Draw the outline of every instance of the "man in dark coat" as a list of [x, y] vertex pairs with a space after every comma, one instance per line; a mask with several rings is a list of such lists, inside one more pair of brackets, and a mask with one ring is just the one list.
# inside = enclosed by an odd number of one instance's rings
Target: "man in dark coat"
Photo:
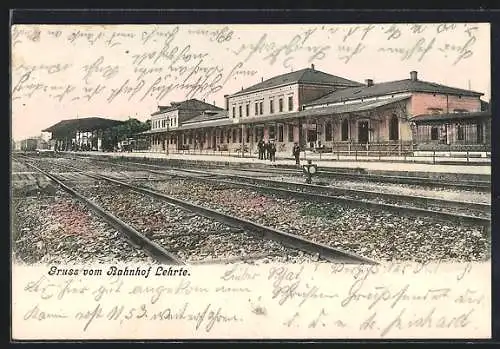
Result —
[[263, 159], [264, 157], [264, 143], [263, 139], [260, 139], [257, 145], [258, 146], [259, 158], [259, 159]]
[[275, 145], [274, 141], [271, 141], [269, 145], [269, 158], [271, 162], [275, 162], [276, 160], [276, 153], [277, 149], [276, 148], [276, 143]]
[[269, 157], [269, 145], [268, 141], [265, 141], [263, 147], [264, 158], [266, 161]]
[[293, 151], [293, 155], [295, 159], [296, 163], [296, 165], [300, 165], [300, 145], [299, 147], [298, 143], [294, 143]]

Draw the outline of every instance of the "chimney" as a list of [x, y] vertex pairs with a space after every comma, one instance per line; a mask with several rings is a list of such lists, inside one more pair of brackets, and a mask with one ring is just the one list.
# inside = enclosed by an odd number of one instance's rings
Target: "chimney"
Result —
[[263, 82], [263, 77], [261, 77], [261, 82]]
[[213, 103], [214, 107], [216, 105], [216, 101], [214, 99]]
[[315, 65], [313, 64], [311, 64], [311, 69], [314, 70], [315, 70]]
[[367, 86], [369, 87], [374, 85], [373, 80], [371, 79], [366, 79], [365, 81]]
[[411, 71], [410, 73], [410, 77], [412, 81], [417, 81], [417, 71]]
[[229, 111], [229, 95], [225, 94], [227, 95], [224, 95], [225, 101], [225, 107], [226, 111]]

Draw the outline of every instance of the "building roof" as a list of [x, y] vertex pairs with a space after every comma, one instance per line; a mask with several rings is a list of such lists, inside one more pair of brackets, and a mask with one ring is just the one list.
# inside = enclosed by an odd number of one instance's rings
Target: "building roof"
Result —
[[171, 106], [158, 106], [159, 110], [150, 115], [153, 116], [165, 113], [170, 111], [177, 110], [197, 110], [201, 111], [206, 110], [223, 110], [223, 109], [212, 104], [207, 103], [196, 99], [191, 99], [180, 102], [171, 102]]
[[336, 76], [311, 68], [307, 68], [300, 70], [276, 76], [235, 93], [230, 96], [235, 96], [247, 93], [279, 86], [297, 83], [306, 84], [312, 84], [333, 85], [345, 87], [352, 86], [361, 86], [361, 83]]
[[308, 106], [326, 104], [339, 102], [347, 100], [366, 98], [377, 96], [401, 93], [410, 92], [422, 92], [444, 94], [470, 96], [478, 97], [484, 94], [478, 92], [442, 85], [437, 83], [419, 80], [405, 79], [404, 80], [390, 81], [388, 82], [376, 83], [371, 86], [351, 87], [338, 90], [330, 93], [305, 105]]
[[183, 124], [188, 124], [200, 122], [204, 122], [214, 120], [223, 119], [228, 117], [228, 113], [225, 109], [221, 111], [216, 113], [204, 113], [194, 117], [184, 122]]
[[63, 120], [41, 131], [43, 132], [62, 133], [70, 133], [78, 130], [84, 132], [100, 129], [104, 129], [112, 127], [116, 125], [122, 124], [124, 121], [115, 120], [106, 118], [98, 117], [86, 117], [88, 118], [83, 118]]
[[491, 118], [491, 112], [487, 111], [482, 111], [480, 112], [456, 113], [432, 114], [423, 114], [412, 117], [411, 120], [416, 123], [425, 122], [437, 122], [451, 120], [459, 120], [474, 119]]

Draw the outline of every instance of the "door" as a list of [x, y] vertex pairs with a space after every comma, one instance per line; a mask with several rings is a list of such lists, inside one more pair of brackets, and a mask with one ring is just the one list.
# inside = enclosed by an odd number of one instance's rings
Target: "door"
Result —
[[358, 126], [358, 142], [362, 144], [364, 144], [368, 143], [369, 137], [369, 133], [368, 121], [359, 121]]
[[477, 144], [482, 144], [483, 142], [483, 129], [482, 124], [478, 123], [479, 124], [476, 124]]

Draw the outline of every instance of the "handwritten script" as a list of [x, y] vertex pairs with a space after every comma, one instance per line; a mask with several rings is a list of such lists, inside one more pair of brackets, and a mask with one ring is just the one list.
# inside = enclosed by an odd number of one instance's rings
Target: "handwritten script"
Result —
[[124, 101], [137, 102], [158, 102], [173, 97], [206, 99], [221, 93], [233, 93], [242, 86], [256, 83], [273, 68], [276, 74], [301, 69], [314, 63], [344, 65], [381, 59], [386, 61], [433, 62], [437, 59], [448, 65], [459, 65], [476, 55], [479, 26], [473, 23], [452, 24], [406, 24], [324, 25], [295, 26], [277, 30], [261, 27], [257, 30], [248, 30], [248, 26], [228, 25], [206, 26], [107, 26], [14, 26], [12, 30], [13, 62], [12, 99], [22, 100], [41, 96], [57, 102], [87, 102], [120, 103]]
[[160, 272], [150, 266], [71, 266], [71, 272], [62, 272], [61, 267], [41, 266], [33, 267], [13, 266], [13, 334], [16, 339], [56, 339], [121, 338], [125, 339], [226, 338], [486, 338], [490, 336], [490, 264], [392, 264], [375, 266], [334, 264], [298, 265], [270, 265], [254, 266], [237, 264], [224, 266], [201, 266], [182, 268], [190, 272], [175, 272], [172, 267], [163, 266]]

